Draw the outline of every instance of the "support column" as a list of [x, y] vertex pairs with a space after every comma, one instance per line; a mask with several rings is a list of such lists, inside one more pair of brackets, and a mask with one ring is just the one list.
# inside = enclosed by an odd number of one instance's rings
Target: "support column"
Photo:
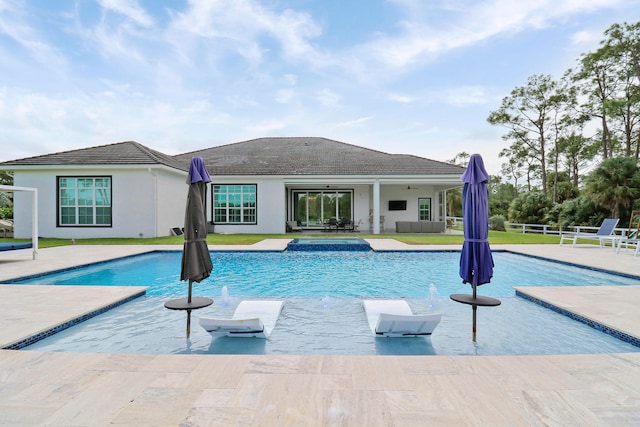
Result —
[[380, 184], [379, 180], [375, 180], [373, 184], [373, 234], [380, 234]]

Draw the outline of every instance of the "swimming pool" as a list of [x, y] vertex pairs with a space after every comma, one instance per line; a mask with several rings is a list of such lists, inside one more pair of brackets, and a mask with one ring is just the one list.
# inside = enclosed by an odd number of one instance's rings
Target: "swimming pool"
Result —
[[[478, 310], [478, 341], [471, 342], [471, 307], [449, 301], [448, 294], [468, 291], [457, 275], [459, 252], [321, 252], [212, 252], [214, 271], [211, 277], [194, 288], [194, 294], [215, 297], [214, 306], [194, 312], [190, 339], [184, 338], [185, 315], [162, 308], [169, 296], [184, 296], [187, 283], [179, 281], [181, 252], [157, 252], [31, 279], [30, 283], [53, 284], [150, 285], [149, 296], [132, 301], [28, 347], [37, 350], [124, 353], [235, 353], [270, 354], [389, 354], [492, 355], [634, 352], [639, 349], [552, 311], [514, 296], [513, 285], [531, 286], [600, 284], [621, 285], [638, 284], [638, 279], [568, 266], [505, 252], [494, 252], [496, 267], [493, 282], [480, 288], [480, 294], [501, 297], [502, 306]], [[361, 302], [362, 298], [407, 298], [415, 314], [443, 312], [442, 321], [430, 338], [387, 339], [374, 337], [368, 326]], [[286, 304], [269, 340], [221, 338], [213, 339], [197, 323], [198, 316], [229, 317], [241, 299], [282, 298]], [[220, 297], [225, 284], [230, 294], [228, 301]]]
[[[434, 285], [440, 295], [469, 291], [469, 286], [462, 284], [458, 274], [460, 253], [456, 251], [371, 252], [259, 252], [211, 251], [214, 269], [209, 278], [194, 286], [194, 291], [200, 295], [215, 296], [221, 294], [222, 287], [226, 286], [231, 294], [244, 297], [300, 297], [427, 298], [430, 294], [430, 284]], [[183, 296], [186, 292], [186, 282], [179, 281], [181, 257], [180, 251], [158, 251], [70, 270], [18, 280], [11, 283], [63, 285], [149, 286], [147, 296]], [[495, 265], [492, 282], [479, 288], [479, 294], [495, 297], [515, 296], [513, 286], [573, 286], [630, 285], [639, 284], [638, 279], [548, 261], [497, 250], [493, 254]]]

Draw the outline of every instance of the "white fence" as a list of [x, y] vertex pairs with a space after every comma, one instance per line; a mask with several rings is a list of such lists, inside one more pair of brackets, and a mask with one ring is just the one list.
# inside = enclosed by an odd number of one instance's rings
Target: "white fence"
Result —
[[[509, 231], [519, 231], [524, 234], [531, 233], [537, 233], [547, 235], [560, 235], [563, 233], [579, 233], [583, 232], [590, 233], [595, 233], [600, 228], [596, 226], [577, 226], [567, 227], [561, 230], [555, 227], [549, 225], [537, 224], [507, 223], [505, 223], [505, 228]], [[613, 234], [617, 235], [626, 236], [627, 232], [627, 228], [615, 228]]]
[[[509, 231], [518, 231], [523, 234], [527, 234], [560, 235], [563, 233], [579, 233], [583, 232], [590, 233], [595, 233], [600, 228], [596, 226], [577, 226], [567, 227], [561, 230], [554, 226], [542, 224], [535, 224], [513, 223], [505, 222], [505, 229]], [[463, 217], [447, 217], [448, 226], [463, 226]], [[627, 237], [627, 228], [616, 228], [614, 234]]]

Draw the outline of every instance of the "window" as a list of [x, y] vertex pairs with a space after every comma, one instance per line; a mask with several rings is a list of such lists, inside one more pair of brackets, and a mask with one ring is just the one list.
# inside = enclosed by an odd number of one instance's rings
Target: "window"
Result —
[[407, 205], [407, 201], [405, 200], [390, 200], [388, 203], [388, 210], [391, 211], [399, 211], [406, 210]]
[[254, 224], [257, 223], [257, 209], [256, 202], [257, 186], [254, 184], [244, 184], [240, 185], [212, 185], [213, 197], [213, 203], [214, 223]]
[[418, 216], [420, 221], [431, 221], [431, 198], [418, 198]]
[[332, 218], [340, 219], [345, 218], [352, 221], [352, 190], [336, 190], [332, 191], [320, 190], [295, 190], [293, 193], [293, 205], [294, 219], [304, 227], [321, 227]]
[[58, 177], [58, 226], [112, 226], [112, 213], [111, 198], [112, 194], [111, 177], [86, 177]]

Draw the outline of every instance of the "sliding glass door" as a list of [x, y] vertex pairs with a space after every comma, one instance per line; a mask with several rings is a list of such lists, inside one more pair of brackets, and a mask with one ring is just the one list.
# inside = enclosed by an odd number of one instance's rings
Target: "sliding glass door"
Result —
[[352, 196], [353, 192], [350, 190], [293, 190], [293, 205], [294, 218], [301, 226], [310, 228], [321, 227], [331, 218], [342, 219], [340, 218], [352, 219]]

